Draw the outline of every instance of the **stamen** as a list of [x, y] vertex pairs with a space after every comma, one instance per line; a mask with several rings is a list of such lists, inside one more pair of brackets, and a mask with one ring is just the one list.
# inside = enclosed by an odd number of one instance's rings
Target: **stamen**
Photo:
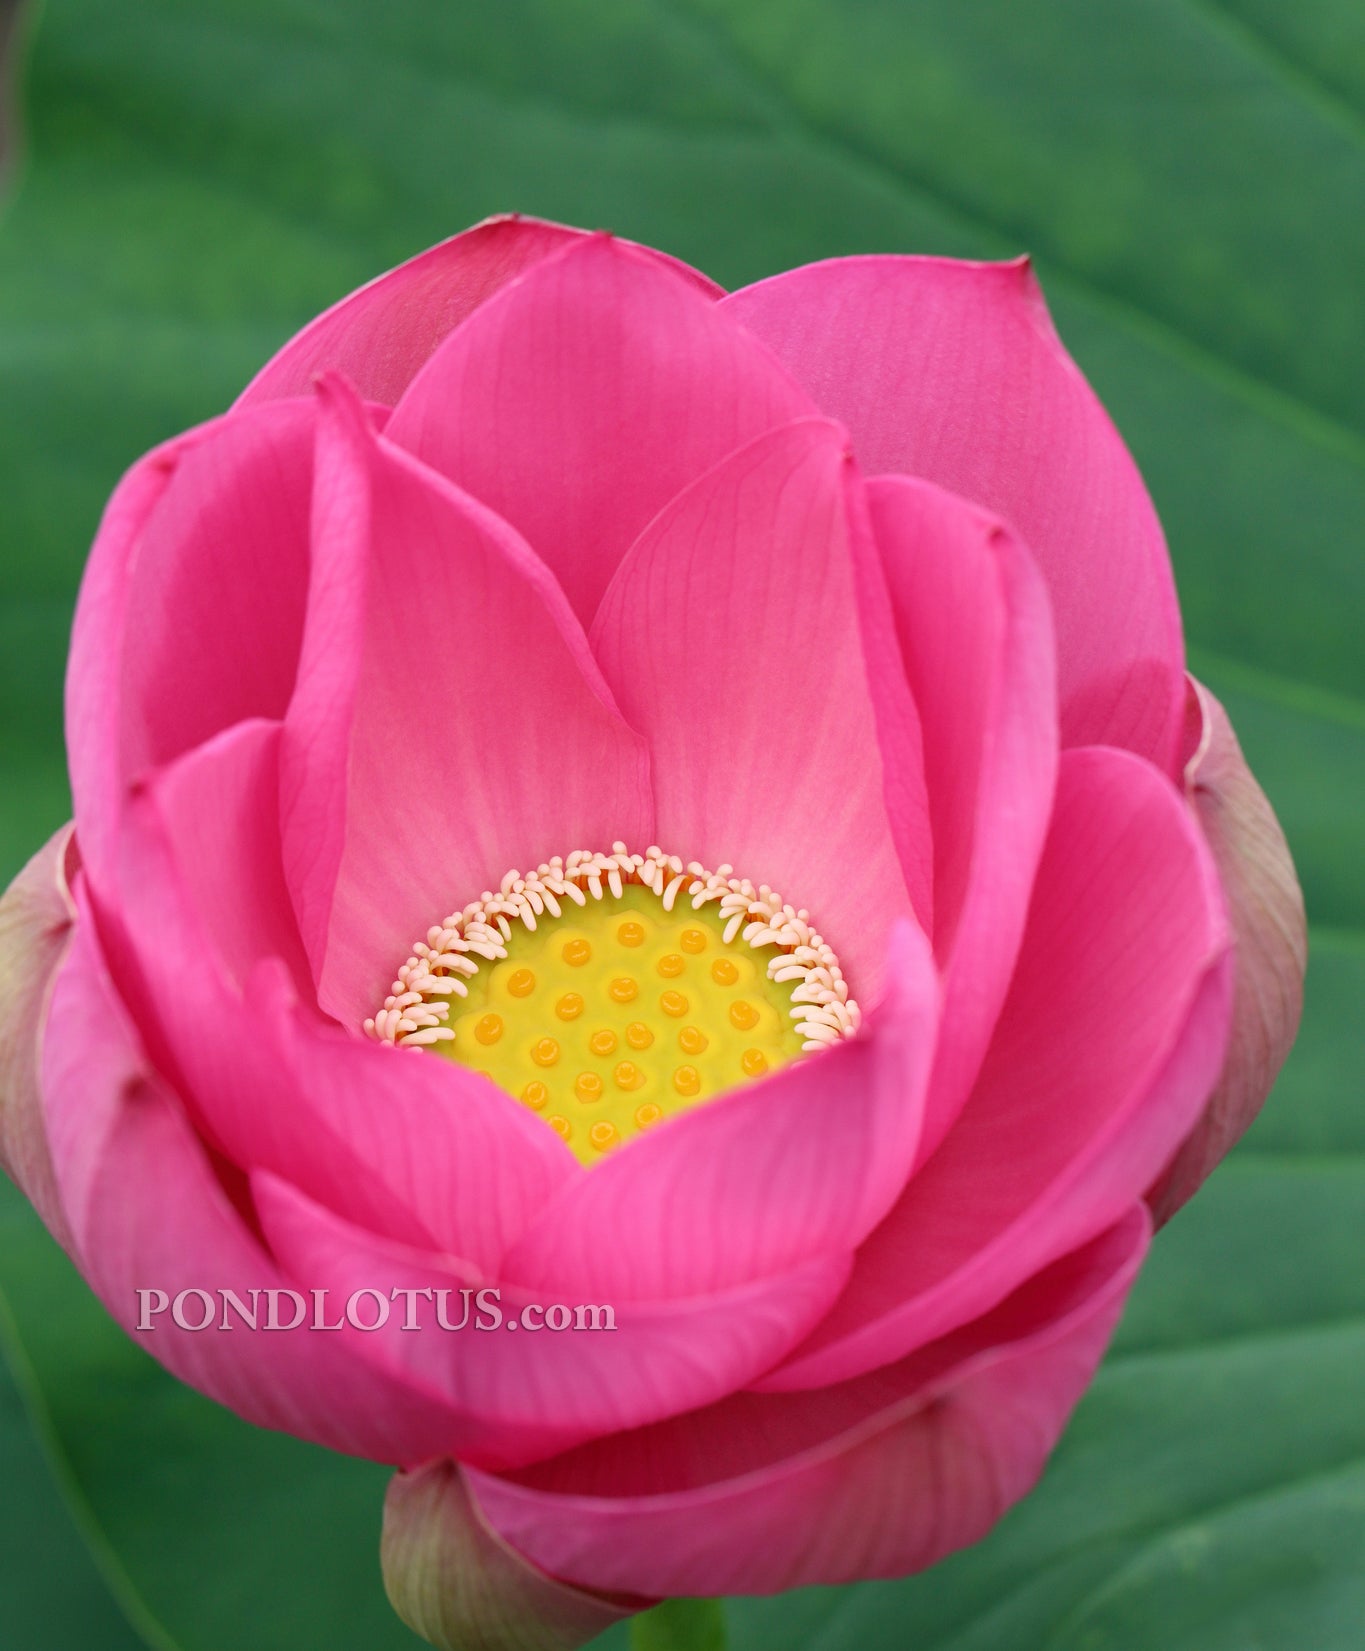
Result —
[[[792, 1019], [799, 1020], [808, 1051], [856, 1033], [862, 1017], [832, 950], [810, 925], [810, 912], [789, 906], [764, 883], [757, 888], [724, 864], [713, 872], [655, 847], [630, 855], [624, 842], [613, 842], [611, 855], [576, 849], [566, 860], [556, 856], [530, 873], [508, 872], [502, 883], [428, 931], [425, 944], [417, 943], [376, 1016], [365, 1022], [365, 1031], [381, 1042], [420, 1046], [450, 1040], [448, 997], [469, 997], [466, 981], [479, 970], [479, 957], [492, 964], [506, 956], [514, 918], [532, 932], [543, 910], [559, 916], [558, 901], [567, 898], [580, 907], [610, 895], [618, 900], [631, 882], [651, 890], [670, 912], [680, 891], [689, 897], [694, 912], [718, 900], [726, 945], [740, 935], [754, 951], [772, 948], [767, 977], [781, 984], [792, 982]], [[564, 962], [581, 968], [593, 958], [592, 942], [578, 937], [564, 944]], [[739, 984], [739, 970], [730, 958], [715, 958], [710, 975], [719, 987]], [[645, 926], [629, 917], [616, 928], [621, 946], [644, 945]], [[707, 931], [688, 927], [677, 941], [688, 954], [706, 951]], [[566, 991], [555, 1010], [566, 1021], [583, 1012], [583, 998]], [[528, 996], [535, 987], [533, 976], [521, 990], [507, 982], [514, 996]], [[527, 969], [512, 976], [519, 983], [532, 973]], [[634, 996], [622, 976], [621, 991]]]

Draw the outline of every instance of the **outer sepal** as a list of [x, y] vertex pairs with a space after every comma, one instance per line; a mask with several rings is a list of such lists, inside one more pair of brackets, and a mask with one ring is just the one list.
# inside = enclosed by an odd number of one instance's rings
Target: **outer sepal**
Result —
[[380, 1552], [385, 1582], [393, 1609], [417, 1634], [443, 1651], [572, 1651], [652, 1601], [612, 1600], [556, 1581], [518, 1555], [485, 1522], [456, 1463], [441, 1460], [393, 1477], [386, 1499]]
[[75, 914], [68, 887], [69, 856], [74, 854], [74, 828], [65, 825], [34, 855], [0, 899], [0, 1165], [18, 1185], [62, 1244], [70, 1249], [69, 1233], [56, 1188], [51, 1158], [43, 1126], [39, 1078], [39, 1054], [52, 983], [66, 949]]
[[1235, 940], [1236, 978], [1231, 1033], [1223, 1071], [1196, 1127], [1147, 1197], [1160, 1224], [1189, 1200], [1256, 1117], [1294, 1041], [1300, 1021], [1307, 956], [1307, 930], [1303, 899], [1286, 840], [1272, 809], [1246, 763], [1226, 712], [1212, 694], [1192, 677], [1188, 679], [1184, 781], [1188, 801], [1200, 823], [1220, 873]]

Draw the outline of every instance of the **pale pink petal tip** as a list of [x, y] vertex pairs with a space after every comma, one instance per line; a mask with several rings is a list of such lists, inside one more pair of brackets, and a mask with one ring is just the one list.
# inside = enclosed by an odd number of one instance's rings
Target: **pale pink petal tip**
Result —
[[635, 1606], [613, 1601], [557, 1581], [522, 1558], [488, 1526], [468, 1492], [459, 1467], [450, 1461], [439, 1461], [393, 1477], [385, 1502], [381, 1555], [385, 1585], [394, 1610], [415, 1633], [444, 1651], [574, 1651], [632, 1612]]
[[1226, 712], [1207, 689], [1190, 677], [1187, 700], [1185, 789], [1220, 873], [1234, 936], [1236, 974], [1230, 1039], [1222, 1073], [1196, 1127], [1149, 1195], [1156, 1220], [1164, 1222], [1189, 1199], [1255, 1119], [1297, 1035], [1307, 959], [1307, 929], [1303, 899], [1286, 840], [1272, 809], [1246, 763]]
[[75, 914], [68, 888], [68, 856], [74, 853], [74, 835], [70, 825], [63, 827], [31, 859], [0, 899], [0, 1165], [31, 1201], [55, 1236], [70, 1249], [66, 1220], [59, 1202], [50, 1154], [43, 1127], [39, 1074], [39, 1052], [53, 980], [67, 946]]
[[[307, 394], [316, 376], [330, 369], [345, 372], [368, 399], [391, 406], [442, 341], [486, 300], [540, 262], [594, 236], [590, 232], [518, 214], [502, 214], [489, 218], [425, 251], [347, 295], [289, 340], [255, 377], [239, 399], [238, 408], [273, 399]], [[666, 254], [640, 249], [688, 281], [709, 298], [722, 292], [705, 276]]]

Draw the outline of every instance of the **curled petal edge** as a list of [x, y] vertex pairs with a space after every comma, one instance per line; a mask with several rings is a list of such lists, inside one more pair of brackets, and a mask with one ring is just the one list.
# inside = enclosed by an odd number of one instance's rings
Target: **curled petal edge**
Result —
[[470, 1494], [459, 1466], [443, 1459], [394, 1476], [386, 1495], [380, 1559], [389, 1600], [402, 1620], [427, 1642], [445, 1651], [575, 1651], [612, 1625], [654, 1601], [604, 1597], [555, 1580], [515, 1552], [486, 1522]]
[[39, 1080], [41, 1042], [53, 985], [66, 950], [76, 914], [68, 883], [74, 869], [75, 829], [69, 824], [61, 828], [27, 863], [0, 899], [0, 1164], [38, 1211], [51, 1232], [66, 1249], [73, 1247], [67, 1221], [62, 1209], [43, 1121]]
[[1225, 710], [1207, 688], [1189, 676], [1186, 702], [1184, 785], [1188, 804], [1197, 818], [1220, 875], [1233, 931], [1236, 974], [1229, 1045], [1222, 1072], [1197, 1124], [1147, 1196], [1158, 1225], [1165, 1222], [1190, 1199], [1257, 1116], [1296, 1037], [1300, 1020], [1307, 958], [1307, 928], [1303, 899], [1285, 836], [1268, 801], [1248, 767]]

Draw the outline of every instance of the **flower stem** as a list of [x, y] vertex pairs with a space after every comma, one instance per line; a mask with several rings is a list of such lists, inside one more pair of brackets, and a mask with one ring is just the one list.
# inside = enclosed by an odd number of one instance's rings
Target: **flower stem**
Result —
[[631, 1651], [725, 1651], [727, 1640], [722, 1602], [713, 1599], [680, 1597], [666, 1600], [631, 1620]]

